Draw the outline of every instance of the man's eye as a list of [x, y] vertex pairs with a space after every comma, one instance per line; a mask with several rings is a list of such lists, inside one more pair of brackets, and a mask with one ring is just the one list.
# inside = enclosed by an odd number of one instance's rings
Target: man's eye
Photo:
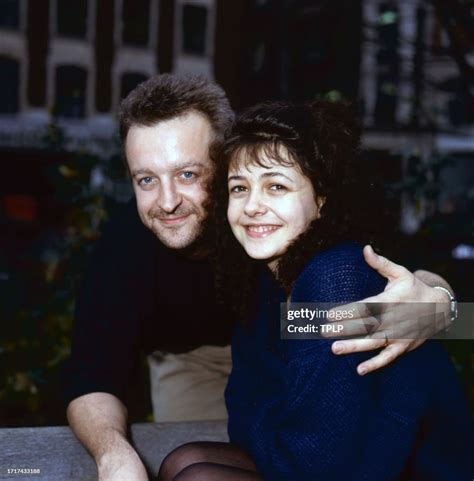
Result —
[[196, 177], [196, 174], [193, 172], [189, 171], [185, 171], [183, 172], [182, 172], [178, 175], [184, 180], [191, 180]]
[[148, 176], [147, 177], [141, 178], [138, 183], [140, 185], [148, 185], [152, 183], [153, 179], [152, 177]]

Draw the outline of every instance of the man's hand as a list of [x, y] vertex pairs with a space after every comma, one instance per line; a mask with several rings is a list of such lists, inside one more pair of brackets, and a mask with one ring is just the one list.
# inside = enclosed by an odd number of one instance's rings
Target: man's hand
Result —
[[[441, 277], [426, 271], [418, 271], [414, 274], [406, 269], [375, 253], [371, 246], [365, 246], [364, 255], [366, 262], [388, 280], [385, 290], [379, 295], [364, 299], [357, 303], [336, 307], [334, 311], [355, 309], [359, 316], [350, 320], [337, 321], [343, 328], [344, 336], [364, 336], [360, 338], [333, 342], [332, 349], [335, 354], [346, 354], [383, 348], [381, 352], [374, 357], [360, 364], [357, 369], [360, 375], [366, 374], [389, 364], [401, 355], [418, 347], [426, 340], [448, 326], [450, 321], [450, 302], [446, 293], [430, 286], [439, 285], [447, 288], [452, 292], [449, 286]], [[411, 302], [418, 303], [408, 309], [406, 304]], [[330, 333], [325, 337], [331, 337]]]
[[97, 461], [98, 473], [98, 481], [119, 481], [123, 480], [138, 481], [148, 481], [148, 477], [144, 466], [134, 449], [124, 440], [122, 444], [119, 440], [114, 451], [106, 453]]
[[127, 410], [123, 403], [115, 396], [108, 393], [96, 392], [83, 395], [70, 402], [67, 411], [68, 421], [75, 435], [91, 454], [96, 462], [100, 481], [148, 481], [146, 470], [138, 455], [126, 438]]

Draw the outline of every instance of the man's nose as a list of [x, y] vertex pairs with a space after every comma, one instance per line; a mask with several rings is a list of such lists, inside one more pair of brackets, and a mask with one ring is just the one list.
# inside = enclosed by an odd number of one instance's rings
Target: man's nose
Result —
[[160, 208], [164, 211], [168, 213], [172, 213], [179, 207], [182, 202], [182, 197], [176, 185], [171, 181], [166, 181], [161, 183], [160, 194], [158, 201]]
[[245, 214], [249, 216], [254, 216], [264, 214], [267, 210], [264, 200], [259, 192], [255, 191], [250, 194], [245, 205], [244, 210]]

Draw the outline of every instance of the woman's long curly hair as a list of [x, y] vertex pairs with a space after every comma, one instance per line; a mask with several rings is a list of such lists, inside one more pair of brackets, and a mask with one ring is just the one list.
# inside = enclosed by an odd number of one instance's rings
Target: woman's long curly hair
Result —
[[296, 165], [311, 181], [316, 199], [324, 199], [319, 218], [315, 219], [303, 233], [291, 243], [284, 255], [278, 260], [277, 279], [288, 292], [308, 261], [317, 253], [345, 240], [353, 240], [361, 243], [374, 242], [375, 233], [373, 228], [374, 220], [368, 213], [369, 203], [373, 202], [369, 194], [370, 184], [359, 173], [360, 128], [350, 110], [343, 105], [321, 100], [313, 102], [299, 105], [288, 102], [275, 102], [261, 104], [246, 110], [238, 116], [230, 134], [217, 152], [217, 170], [211, 198], [215, 199], [213, 217], [216, 223], [216, 242], [213, 259], [216, 263], [216, 283], [222, 299], [235, 308], [240, 315], [245, 316], [250, 308], [249, 300], [255, 291], [256, 281], [255, 277], [256, 267], [261, 261], [251, 260], [234, 237], [227, 221], [228, 192], [227, 179], [229, 168], [233, 163], [271, 167], [266, 159], [281, 165]]

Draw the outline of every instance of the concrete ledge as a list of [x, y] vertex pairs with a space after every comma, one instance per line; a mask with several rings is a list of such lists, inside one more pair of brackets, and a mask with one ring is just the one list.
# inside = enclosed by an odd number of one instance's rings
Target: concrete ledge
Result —
[[[0, 429], [0, 479], [13, 479], [17, 481], [97, 481], [97, 471], [94, 461], [75, 437], [69, 427], [42, 427], [40, 428], [10, 428]], [[150, 423], [131, 425], [131, 441], [152, 474], [156, 475], [162, 460], [172, 449], [187, 442], [196, 441], [228, 441], [226, 421], [206, 422], [167, 423], [158, 424]], [[8, 469], [21, 469], [40, 470], [40, 474], [8, 473]]]

